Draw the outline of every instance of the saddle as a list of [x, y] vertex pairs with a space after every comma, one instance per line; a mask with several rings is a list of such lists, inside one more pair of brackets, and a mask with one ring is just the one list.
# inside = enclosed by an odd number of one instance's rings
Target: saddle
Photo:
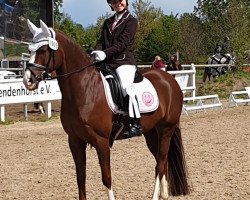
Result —
[[[128, 111], [128, 95], [125, 97], [123, 97], [121, 86], [119, 79], [114, 69], [114, 68], [111, 67], [102, 63], [97, 67], [98, 71], [104, 76], [101, 77], [105, 77], [105, 79], [108, 83], [110, 90], [111, 96], [114, 103], [117, 107], [117, 110], [124, 111]], [[138, 83], [142, 81], [143, 79], [143, 78], [142, 74], [137, 71], [136, 70], [134, 81], [134, 83]]]
[[[121, 87], [118, 76], [117, 76], [115, 71], [111, 68], [106, 66], [104, 67], [98, 68], [99, 71], [102, 79], [107, 102], [109, 106], [113, 113], [118, 114], [127, 115], [128, 107], [128, 101], [129, 97], [128, 95], [124, 97], [123, 96]], [[137, 71], [135, 74], [134, 82], [132, 85], [128, 86], [129, 90], [130, 91], [134, 94], [135, 94], [139, 108], [140, 113], [146, 113], [151, 112], [157, 109], [159, 104], [158, 96], [156, 91], [154, 87], [150, 81], [145, 77], [143, 77], [141, 73]]]
[[[124, 128], [124, 124], [121, 121], [121, 116], [128, 116], [129, 102], [129, 96], [127, 95], [123, 98], [122, 88], [118, 77], [114, 69], [102, 63], [97, 66], [97, 69], [100, 73], [103, 82], [106, 99], [109, 106], [112, 112], [114, 113], [112, 131], [110, 135], [109, 146], [112, 147], [114, 141], [118, 136]], [[158, 96], [155, 89], [150, 81], [144, 77], [142, 75], [140, 72], [136, 71], [133, 86], [133, 90], [136, 95], [139, 107], [140, 113], [145, 113], [152, 112], [158, 108], [159, 104]]]

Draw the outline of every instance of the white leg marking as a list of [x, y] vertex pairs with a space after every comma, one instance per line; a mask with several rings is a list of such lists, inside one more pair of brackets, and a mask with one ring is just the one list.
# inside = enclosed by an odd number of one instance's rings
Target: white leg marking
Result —
[[42, 105], [39, 105], [39, 107], [41, 114], [44, 114], [44, 109]]
[[166, 179], [166, 176], [164, 175], [161, 181], [160, 190], [160, 196], [163, 200], [167, 200], [169, 198], [168, 191], [168, 183]]
[[157, 175], [154, 189], [153, 198], [152, 200], [159, 200], [160, 185], [159, 175]]
[[114, 194], [112, 188], [109, 190], [107, 187], [108, 195], [108, 200], [115, 200]]

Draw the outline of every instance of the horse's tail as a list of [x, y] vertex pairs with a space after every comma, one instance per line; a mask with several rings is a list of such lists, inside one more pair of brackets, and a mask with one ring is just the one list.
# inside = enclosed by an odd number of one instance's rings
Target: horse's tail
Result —
[[168, 157], [168, 175], [169, 191], [171, 195], [176, 196], [182, 195], [186, 195], [190, 193], [188, 182], [187, 172], [185, 159], [183, 145], [182, 146], [182, 141], [181, 132], [179, 126], [176, 126], [172, 137], [171, 140]]

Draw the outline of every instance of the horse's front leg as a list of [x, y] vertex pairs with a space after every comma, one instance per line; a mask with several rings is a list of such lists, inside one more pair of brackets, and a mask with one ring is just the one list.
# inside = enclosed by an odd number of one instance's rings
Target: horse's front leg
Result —
[[111, 175], [110, 158], [110, 153], [109, 142], [107, 138], [99, 138], [96, 146], [96, 150], [98, 155], [100, 167], [101, 167], [102, 179], [102, 181], [104, 185], [107, 189], [108, 195], [108, 200], [115, 200], [114, 194], [112, 188], [112, 179]]
[[86, 181], [86, 149], [87, 143], [83, 141], [79, 138], [73, 137], [74, 136], [69, 136], [68, 140], [69, 142], [69, 146], [75, 163], [76, 169], [77, 181], [79, 193], [79, 200], [86, 200], [86, 189], [85, 185]]

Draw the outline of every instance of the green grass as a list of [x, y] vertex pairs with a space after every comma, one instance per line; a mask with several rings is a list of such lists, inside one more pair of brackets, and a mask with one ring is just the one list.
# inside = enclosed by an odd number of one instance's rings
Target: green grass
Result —
[[[197, 92], [196, 91], [197, 96], [201, 95], [218, 94], [220, 98], [224, 98], [226, 99], [228, 98], [231, 91], [244, 90], [245, 90], [245, 87], [250, 86], [250, 74], [240, 71], [236, 71], [232, 72], [229, 72], [223, 75], [222, 75], [211, 81], [207, 81], [207, 82], [198, 87]], [[198, 72], [197, 75], [197, 79], [201, 80], [202, 76]]]
[[27, 46], [25, 46], [20, 44], [16, 45], [18, 44], [6, 44], [5, 50], [6, 56], [7, 57], [17, 56], [21, 56], [23, 52], [27, 52]]

